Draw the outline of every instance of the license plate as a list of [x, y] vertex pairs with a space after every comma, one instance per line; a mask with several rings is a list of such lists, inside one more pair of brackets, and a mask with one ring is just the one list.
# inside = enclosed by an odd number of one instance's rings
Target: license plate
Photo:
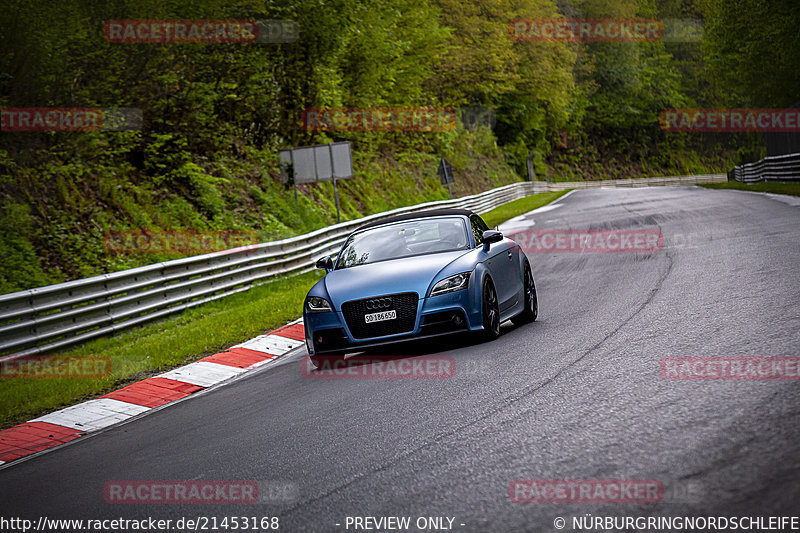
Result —
[[389, 320], [396, 319], [396, 310], [389, 310], [389, 311], [374, 313], [365, 315], [365, 322], [369, 324], [370, 323]]

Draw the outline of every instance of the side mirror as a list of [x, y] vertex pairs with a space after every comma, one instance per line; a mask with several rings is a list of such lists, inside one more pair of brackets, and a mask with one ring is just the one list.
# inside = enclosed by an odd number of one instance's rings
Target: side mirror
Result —
[[488, 250], [489, 245], [493, 243], [499, 242], [503, 240], [503, 235], [501, 232], [493, 230], [485, 230], [482, 235], [484, 243], [484, 247]]
[[333, 269], [333, 262], [330, 256], [325, 256], [316, 261], [315, 265], [317, 269], [323, 269], [329, 272]]

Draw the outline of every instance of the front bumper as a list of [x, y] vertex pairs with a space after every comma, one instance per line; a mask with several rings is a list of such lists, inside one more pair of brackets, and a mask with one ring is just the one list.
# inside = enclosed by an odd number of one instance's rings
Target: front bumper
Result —
[[304, 310], [304, 318], [306, 341], [309, 354], [314, 355], [336, 352], [358, 351], [367, 348], [399, 342], [435, 337], [461, 332], [478, 330], [482, 329], [480, 306], [475, 304], [476, 299], [469, 288], [463, 290], [427, 298], [420, 298], [417, 304], [417, 310], [413, 330], [397, 334], [365, 338], [355, 338], [340, 310], [322, 313], [309, 313]]

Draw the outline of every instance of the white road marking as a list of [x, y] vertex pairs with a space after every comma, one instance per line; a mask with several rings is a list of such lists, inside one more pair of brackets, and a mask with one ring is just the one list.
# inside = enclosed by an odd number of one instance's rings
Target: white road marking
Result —
[[785, 195], [781, 194], [765, 193], [763, 194], [767, 197], [787, 204], [791, 206], [796, 207], [800, 206], [800, 197]]
[[500, 231], [509, 231], [519, 229], [527, 228], [535, 226], [535, 220], [525, 218], [531, 215], [545, 212], [556, 209], [563, 206], [562, 201], [574, 193], [578, 191], [578, 188], [565, 194], [553, 202], [557, 201], [560, 203], [554, 203], [548, 204], [524, 214], [510, 219], [499, 225]]
[[532, 219], [526, 219], [531, 215], [545, 212], [559, 208], [564, 205], [560, 203], [555, 204], [548, 204], [524, 214], [510, 219], [500, 225], [501, 228], [506, 229], [513, 229], [521, 227], [527, 227], [535, 225], [535, 221]]
[[800, 207], [800, 197], [790, 195], [753, 191], [733, 189], [721, 189], [726, 191], [730, 190], [742, 193], [762, 196], [778, 201], [782, 202], [794, 207]]
[[557, 204], [549, 204], [536, 209], [530, 212], [529, 214], [539, 213], [548, 211], [559, 208], [563, 206], [563, 204], [559, 203]]

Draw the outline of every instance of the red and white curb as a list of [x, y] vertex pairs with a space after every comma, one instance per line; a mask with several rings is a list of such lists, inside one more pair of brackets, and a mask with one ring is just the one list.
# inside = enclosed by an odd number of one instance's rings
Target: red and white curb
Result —
[[301, 319], [221, 352], [154, 377], [142, 380], [97, 398], [42, 416], [0, 432], [0, 465], [22, 458], [65, 443], [95, 431], [108, 427], [226, 381], [268, 363], [304, 344], [304, 327]]

